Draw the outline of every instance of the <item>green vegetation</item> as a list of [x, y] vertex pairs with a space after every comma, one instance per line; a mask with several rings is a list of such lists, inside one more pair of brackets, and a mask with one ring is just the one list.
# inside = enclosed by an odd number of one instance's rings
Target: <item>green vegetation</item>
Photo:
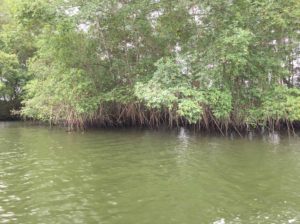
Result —
[[1, 29], [0, 44], [0, 100], [22, 102], [20, 112], [23, 117], [67, 125], [71, 128], [82, 128], [90, 126], [149, 126], [154, 127], [162, 125], [175, 126], [184, 125], [207, 130], [217, 130], [224, 134], [231, 128], [237, 131], [260, 127], [293, 129], [293, 123], [300, 121], [300, 89], [294, 86], [291, 78], [295, 72], [294, 60], [299, 57], [300, 15], [300, 2], [296, 0], [215, 0], [211, 1], [187, 0], [129, 0], [123, 1], [93, 0], [89, 1], [73, 0], [69, 1], [57, 0], [8, 0], [1, 3], [0, 18]]

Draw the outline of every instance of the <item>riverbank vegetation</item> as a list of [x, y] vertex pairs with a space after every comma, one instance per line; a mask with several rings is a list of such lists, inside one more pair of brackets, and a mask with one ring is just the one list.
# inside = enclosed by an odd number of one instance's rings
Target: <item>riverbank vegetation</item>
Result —
[[83, 128], [91, 126], [144, 126], [155, 127], [166, 125], [171, 127], [182, 126], [192, 126], [198, 129], [218, 131], [225, 135], [229, 129], [239, 131], [255, 128], [267, 127], [272, 130], [282, 128], [293, 130], [295, 122], [300, 122], [300, 90], [297, 86], [297, 60], [299, 60], [300, 4], [299, 0], [216, 0], [210, 1], [188, 0], [108, 0], [72, 1], [52, 0], [7, 0], [1, 3], [0, 22], [0, 101], [16, 101], [13, 111], [24, 118], [46, 121], [55, 124], [64, 124], [72, 128]]

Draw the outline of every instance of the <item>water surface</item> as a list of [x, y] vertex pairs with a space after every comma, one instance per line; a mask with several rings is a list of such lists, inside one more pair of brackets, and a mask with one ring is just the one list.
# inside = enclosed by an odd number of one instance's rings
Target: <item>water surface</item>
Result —
[[68, 133], [63, 130], [27, 125], [23, 123], [2, 123], [0, 125], [0, 223], [74, 223], [133, 224], [188, 224], [211, 223], [217, 224], [232, 223], [300, 223], [300, 139], [280, 136], [256, 136], [242, 139], [238, 138], [211, 137], [192, 133], [183, 129], [173, 132], [129, 130], [101, 130], [82, 133]]

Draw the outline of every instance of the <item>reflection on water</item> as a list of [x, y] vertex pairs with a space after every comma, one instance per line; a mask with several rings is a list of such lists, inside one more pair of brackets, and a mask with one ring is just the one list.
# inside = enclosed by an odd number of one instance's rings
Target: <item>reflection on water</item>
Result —
[[218, 220], [212, 223], [215, 224], [225, 224], [225, 219], [221, 218], [223, 219]]
[[190, 138], [188, 133], [188, 129], [187, 131], [186, 129], [182, 127], [182, 129], [181, 127], [177, 136], [178, 140], [179, 143], [176, 146], [177, 149], [183, 151], [187, 149], [188, 149], [189, 139]]
[[272, 132], [268, 134], [267, 141], [272, 144], [275, 144], [276, 145], [280, 143], [280, 137], [279, 133], [275, 132]]
[[43, 127], [34, 127], [19, 123], [0, 123], [0, 223], [152, 223], [164, 224], [179, 223], [195, 224], [202, 223], [222, 224], [233, 223], [300, 223], [300, 141], [295, 138], [287, 138], [276, 133], [257, 136], [252, 133], [244, 139], [238, 137], [228, 138], [196, 134], [183, 128], [177, 131], [167, 132], [123, 130], [103, 130], [84, 133], [67, 133], [62, 130], [50, 129]]

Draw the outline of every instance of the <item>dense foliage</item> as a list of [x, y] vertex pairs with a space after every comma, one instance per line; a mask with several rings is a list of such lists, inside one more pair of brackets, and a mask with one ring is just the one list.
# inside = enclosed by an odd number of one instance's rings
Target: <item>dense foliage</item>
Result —
[[0, 45], [0, 98], [9, 100], [22, 97], [21, 116], [56, 123], [64, 123], [71, 127], [85, 127], [91, 125], [116, 126], [127, 126], [192, 125], [200, 129], [215, 129], [224, 134], [230, 128], [237, 130], [260, 127], [279, 128], [283, 125], [289, 129], [293, 127], [293, 122], [300, 120], [300, 90], [295, 86], [292, 78], [295, 73], [295, 59], [299, 57], [300, 13], [300, 2], [296, 0], [215, 0], [211, 1], [201, 0], [92, 0], [88, 1], [76, 0], [67, 1], [59, 0], [9, 0], [0, 7], [9, 9], [10, 13], [0, 17], [1, 28]]

